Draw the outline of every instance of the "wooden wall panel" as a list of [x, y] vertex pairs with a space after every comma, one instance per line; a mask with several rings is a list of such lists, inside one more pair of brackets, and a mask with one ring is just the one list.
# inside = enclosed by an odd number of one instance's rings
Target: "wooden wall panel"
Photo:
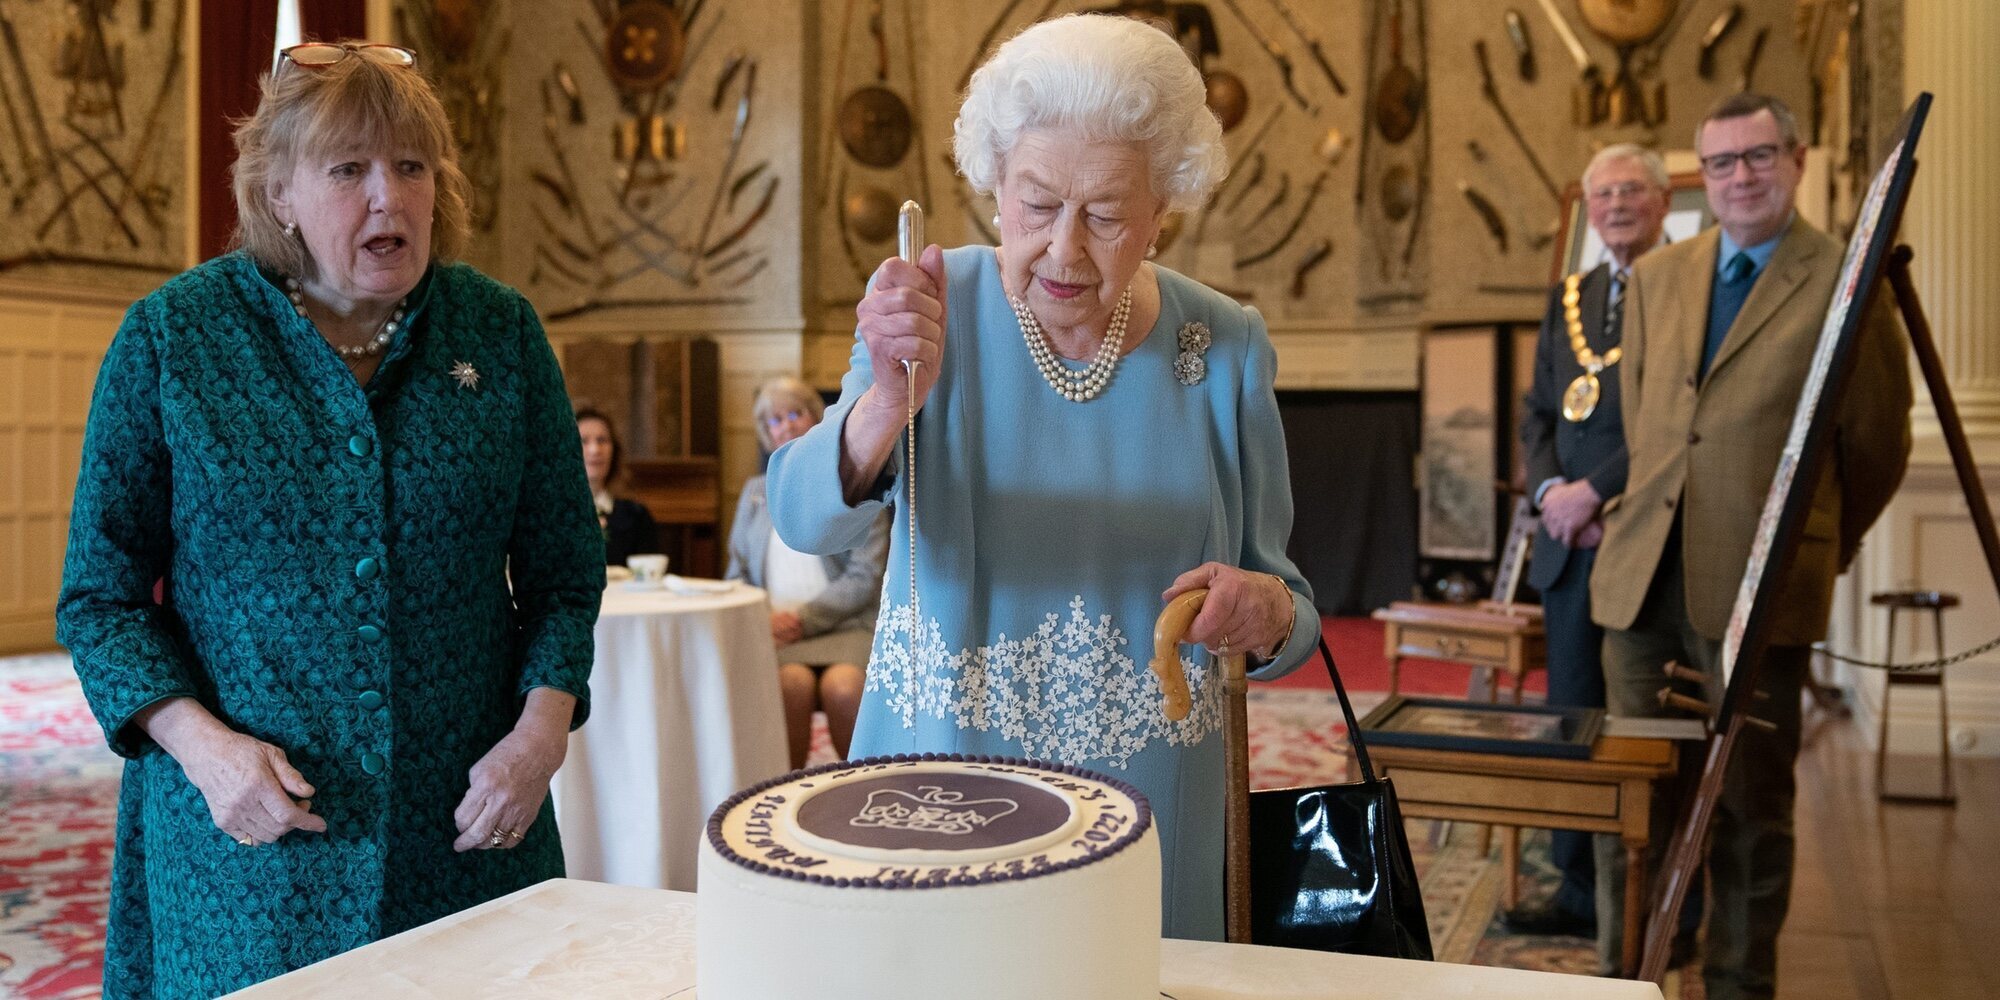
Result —
[[46, 649], [54, 645], [54, 608], [60, 580], [70, 507], [92, 386], [99, 362], [123, 312], [121, 301], [90, 302], [0, 294], [0, 653]]

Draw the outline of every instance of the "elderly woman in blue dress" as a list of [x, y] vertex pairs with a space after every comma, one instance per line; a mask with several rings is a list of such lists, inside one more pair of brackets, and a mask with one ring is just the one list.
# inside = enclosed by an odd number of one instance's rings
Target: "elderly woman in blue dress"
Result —
[[[1166, 935], [1219, 940], [1223, 932], [1223, 712], [1213, 653], [1251, 654], [1254, 678], [1281, 675], [1305, 659], [1318, 625], [1304, 581], [1284, 553], [1293, 510], [1274, 387], [1274, 352], [1258, 313], [1148, 260], [1168, 213], [1200, 207], [1226, 170], [1221, 134], [1194, 66], [1166, 34], [1128, 18], [1081, 14], [1038, 24], [1010, 40], [974, 75], [955, 126], [955, 159], [971, 185], [997, 199], [1000, 247], [926, 248], [919, 262], [883, 261], [858, 309], [858, 337], [840, 399], [819, 426], [774, 455], [769, 470], [772, 518], [787, 543], [804, 551], [834, 551], [858, 544], [885, 503], [898, 507], [887, 580], [854, 745], [855, 755], [933, 751], [1023, 755], [1091, 767], [1135, 783], [1149, 798], [1161, 823]], [[1166, 721], [1147, 661], [1153, 624], [1166, 599], [1198, 586], [1210, 594], [1187, 637], [1207, 650], [1184, 663], [1196, 701], [1185, 721]], [[917, 410], [914, 484], [903, 444], [908, 410]], [[914, 580], [906, 499], [914, 488], [917, 505]], [[914, 399], [908, 393], [902, 359], [921, 361]]]
[[603, 585], [602, 548], [563, 382], [535, 314], [519, 294], [452, 260], [467, 241], [467, 191], [443, 108], [406, 49], [345, 43], [288, 49], [236, 137], [240, 248], [180, 275], [131, 307], [102, 364], [87, 426], [58, 615], [59, 630], [112, 749], [124, 756], [103, 985], [107, 997], [215, 997], [564, 872], [547, 793], [571, 729], [586, 717], [593, 626]]

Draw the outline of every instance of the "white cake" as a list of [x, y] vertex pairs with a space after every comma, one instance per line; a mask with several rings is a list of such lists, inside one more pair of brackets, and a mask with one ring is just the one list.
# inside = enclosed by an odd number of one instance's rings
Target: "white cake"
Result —
[[739, 792], [711, 815], [700, 849], [696, 996], [701, 1000], [764, 1000], [808, 997], [823, 1000], [994, 1000], [998, 998], [1158, 1000], [1161, 857], [1149, 805], [1132, 786], [1082, 769], [1007, 758], [928, 754], [874, 758], [799, 771]]

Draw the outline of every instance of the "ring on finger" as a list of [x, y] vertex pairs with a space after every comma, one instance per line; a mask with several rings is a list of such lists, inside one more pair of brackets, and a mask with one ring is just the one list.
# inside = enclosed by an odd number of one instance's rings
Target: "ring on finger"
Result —
[[245, 847], [254, 848], [259, 844], [254, 838], [247, 836], [236, 838], [236, 843]]

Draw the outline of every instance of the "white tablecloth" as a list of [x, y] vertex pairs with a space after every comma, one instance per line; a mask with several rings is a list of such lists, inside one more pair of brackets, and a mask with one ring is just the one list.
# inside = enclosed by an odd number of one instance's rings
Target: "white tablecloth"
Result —
[[571, 737], [567, 757], [551, 786], [570, 877], [652, 888], [695, 889], [697, 838], [711, 811], [735, 791], [788, 770], [777, 667], [764, 591], [744, 585], [714, 596], [685, 596], [663, 591], [632, 593], [614, 585], [606, 593], [595, 632], [596, 651], [591, 680], [591, 716]]
[[[695, 897], [688, 893], [638, 889], [569, 880], [552, 880], [239, 992], [244, 999], [458, 1000], [462, 998], [540, 1000], [694, 1000]], [[1161, 990], [1179, 1000], [1397, 1000], [1662, 1000], [1654, 984], [1440, 963], [1427, 963], [1170, 939], [1162, 942]]]

